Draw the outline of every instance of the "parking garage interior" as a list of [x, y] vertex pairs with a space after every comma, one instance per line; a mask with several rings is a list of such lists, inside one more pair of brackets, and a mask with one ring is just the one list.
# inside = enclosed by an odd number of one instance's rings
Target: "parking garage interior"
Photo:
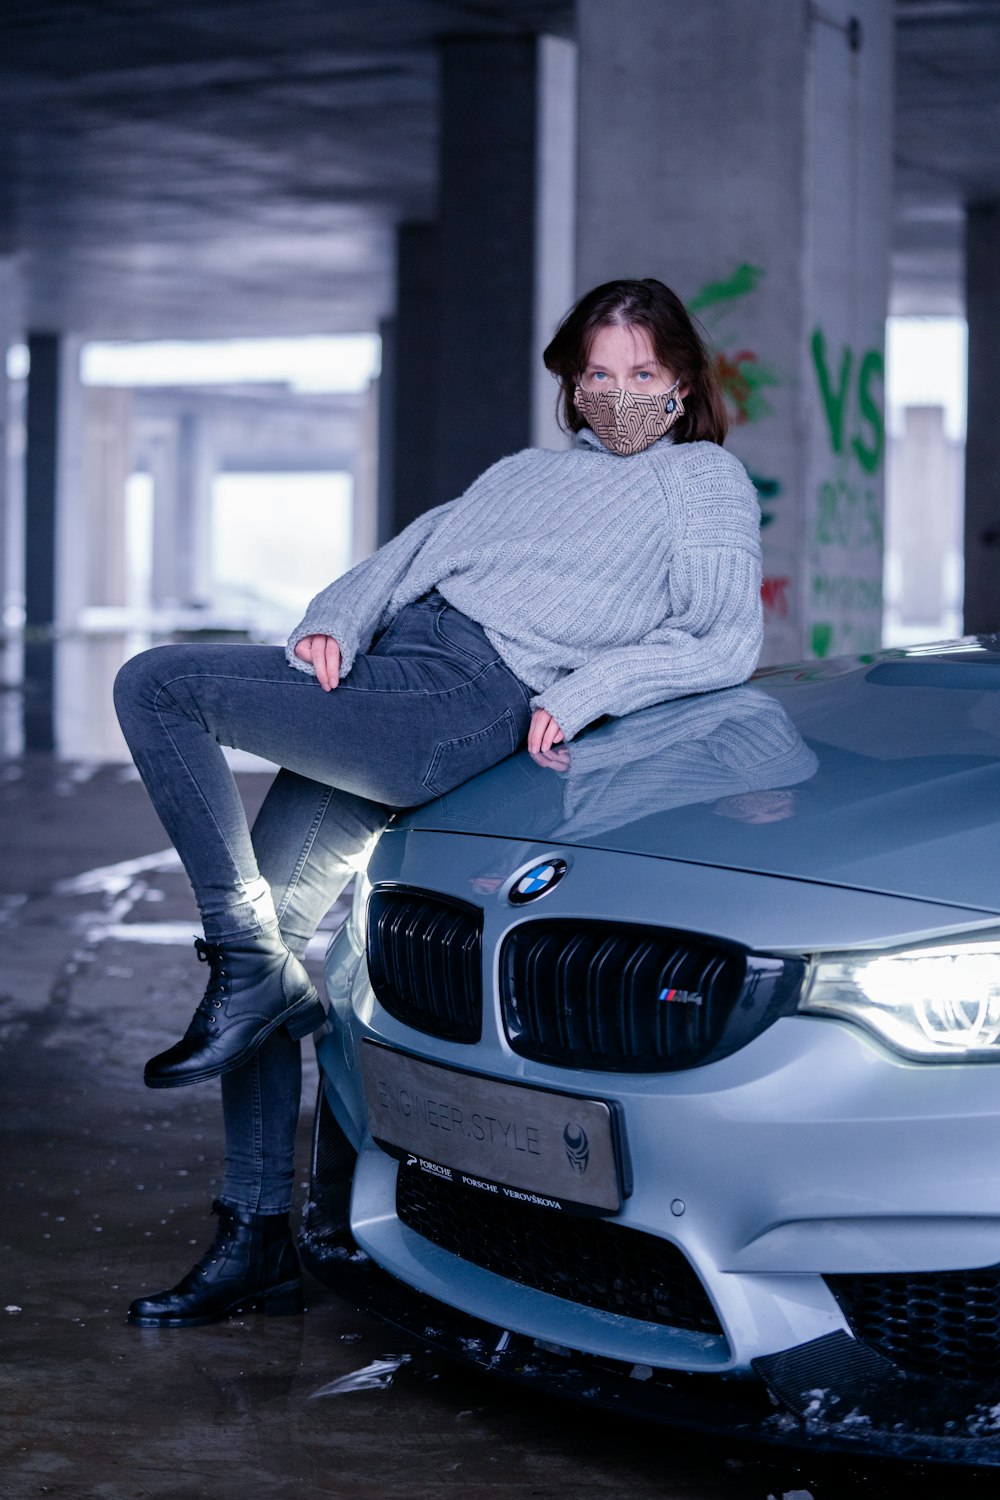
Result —
[[[726, 378], [734, 452], [748, 465], [762, 503], [767, 662], [810, 659], [999, 628], [1000, 429], [993, 412], [1000, 354], [1000, 4], [995, 0], [726, 0], [696, 8], [671, 0], [285, 0], [8, 0], [0, 16], [0, 656], [0, 1002], [5, 1288], [0, 1496], [348, 1495], [654, 1495], [800, 1499], [891, 1492], [892, 1479], [708, 1445], [588, 1419], [486, 1387], [402, 1344], [316, 1286], [303, 1324], [258, 1327], [248, 1318], [172, 1340], [124, 1328], [130, 1297], [170, 1276], [205, 1234], [220, 1148], [217, 1098], [155, 1097], [141, 1088], [141, 1064], [190, 1011], [194, 903], [126, 756], [109, 700], [117, 667], [146, 644], [183, 639], [281, 641], [314, 591], [506, 452], [564, 444], [539, 352], [574, 295], [608, 276], [655, 275], [677, 288], [707, 330]], [[232, 754], [248, 808], [261, 800], [272, 767]], [[910, 1474], [911, 1493], [941, 1494], [934, 1476]]]

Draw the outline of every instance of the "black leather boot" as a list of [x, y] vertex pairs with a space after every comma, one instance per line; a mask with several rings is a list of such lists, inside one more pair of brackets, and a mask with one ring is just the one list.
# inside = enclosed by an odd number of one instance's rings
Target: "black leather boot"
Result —
[[262, 1311], [269, 1315], [289, 1315], [303, 1312], [301, 1269], [287, 1214], [268, 1215], [249, 1214], [217, 1201], [212, 1208], [220, 1218], [213, 1245], [173, 1289], [131, 1303], [127, 1321], [139, 1327], [191, 1327], [219, 1321], [240, 1312]]
[[211, 965], [207, 989], [182, 1040], [147, 1062], [143, 1078], [148, 1087], [175, 1087], [201, 1082], [243, 1065], [271, 1033], [283, 1025], [294, 1040], [316, 1031], [325, 1022], [325, 1010], [301, 962], [287, 950], [280, 938], [259, 936], [221, 944], [195, 940], [198, 957]]

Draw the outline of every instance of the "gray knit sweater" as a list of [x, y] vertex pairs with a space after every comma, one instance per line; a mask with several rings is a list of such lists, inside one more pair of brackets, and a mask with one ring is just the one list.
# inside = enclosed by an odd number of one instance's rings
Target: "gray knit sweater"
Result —
[[585, 428], [569, 452], [528, 449], [501, 460], [476, 480], [462, 497], [421, 515], [404, 531], [315, 597], [287, 642], [288, 661], [302, 671], [314, 670], [292, 654], [296, 643], [307, 634], [330, 634], [341, 646], [343, 675], [397, 611], [435, 588], [456, 608], [480, 624], [508, 667], [536, 693], [531, 706], [547, 709], [569, 740], [585, 725], [604, 715], [619, 716], [664, 700], [741, 683], [754, 671], [762, 644], [760, 515], [755, 492], [740, 461], [713, 443], [674, 444], [668, 436], [634, 457], [613, 455]]

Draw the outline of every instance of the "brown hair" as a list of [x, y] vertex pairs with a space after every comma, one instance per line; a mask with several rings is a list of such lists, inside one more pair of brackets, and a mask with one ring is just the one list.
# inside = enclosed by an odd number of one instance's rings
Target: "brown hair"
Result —
[[694, 322], [677, 295], [659, 280], [648, 278], [640, 280], [618, 280], [605, 283], [585, 294], [564, 318], [543, 355], [546, 368], [557, 376], [561, 388], [557, 415], [563, 429], [574, 433], [587, 425], [577, 410], [572, 396], [587, 362], [594, 335], [608, 324], [643, 328], [647, 332], [659, 363], [673, 372], [688, 393], [683, 397], [685, 412], [670, 431], [676, 442], [707, 440], [721, 445], [725, 440], [729, 419], [711, 355]]

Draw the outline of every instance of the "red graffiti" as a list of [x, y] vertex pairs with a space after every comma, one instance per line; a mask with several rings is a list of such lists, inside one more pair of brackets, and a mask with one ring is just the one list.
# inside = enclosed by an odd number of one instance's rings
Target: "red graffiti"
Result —
[[765, 615], [774, 615], [780, 618], [787, 618], [789, 613], [789, 604], [787, 591], [792, 579], [786, 576], [766, 577], [762, 583], [761, 594]]
[[753, 402], [755, 393], [755, 384], [743, 366], [756, 364], [757, 356], [752, 351], [744, 350], [731, 356], [721, 351], [717, 352], [715, 359], [716, 372], [723, 390], [733, 409], [735, 425], [741, 425], [751, 420]]

